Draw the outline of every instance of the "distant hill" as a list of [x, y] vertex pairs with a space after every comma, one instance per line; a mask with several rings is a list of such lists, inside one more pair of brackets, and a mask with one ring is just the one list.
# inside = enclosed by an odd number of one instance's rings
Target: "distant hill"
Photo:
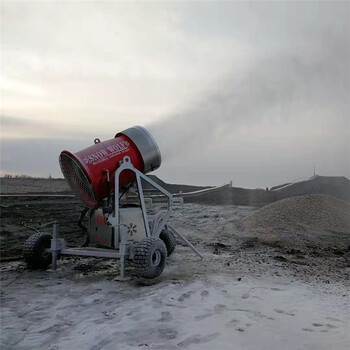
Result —
[[286, 197], [305, 195], [314, 194], [320, 194], [329, 195], [345, 200], [350, 201], [350, 181], [347, 177], [342, 177], [320, 176], [316, 175], [308, 180], [299, 182], [272, 187], [270, 191], [281, 194]]

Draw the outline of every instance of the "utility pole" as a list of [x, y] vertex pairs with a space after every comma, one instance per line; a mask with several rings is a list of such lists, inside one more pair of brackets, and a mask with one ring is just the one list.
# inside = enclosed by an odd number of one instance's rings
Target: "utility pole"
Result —
[[315, 164], [314, 167], [313, 176], [315, 176]]

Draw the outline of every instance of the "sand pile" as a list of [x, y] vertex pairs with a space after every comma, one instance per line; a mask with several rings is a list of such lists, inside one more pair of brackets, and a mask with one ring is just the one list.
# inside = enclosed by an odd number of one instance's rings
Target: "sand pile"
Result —
[[344, 201], [327, 195], [307, 195], [284, 199], [266, 206], [249, 216], [238, 221], [238, 225], [246, 231], [260, 230], [273, 231], [288, 231], [293, 232], [302, 230], [323, 231], [327, 231], [343, 233], [350, 233], [350, 203]]

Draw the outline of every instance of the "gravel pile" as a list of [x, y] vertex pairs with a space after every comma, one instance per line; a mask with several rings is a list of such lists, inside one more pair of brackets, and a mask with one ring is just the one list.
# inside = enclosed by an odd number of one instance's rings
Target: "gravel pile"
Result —
[[307, 195], [284, 199], [266, 206], [262, 208], [246, 218], [238, 220], [238, 226], [246, 231], [261, 230], [266, 232], [273, 231], [286, 231], [293, 232], [302, 230], [323, 231], [329, 231], [343, 233], [350, 233], [350, 203], [344, 201], [327, 195]]

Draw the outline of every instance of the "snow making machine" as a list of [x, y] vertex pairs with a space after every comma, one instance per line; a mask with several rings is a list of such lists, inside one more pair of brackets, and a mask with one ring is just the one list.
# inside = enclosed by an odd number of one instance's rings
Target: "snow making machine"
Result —
[[[203, 258], [200, 252], [181, 234], [168, 222], [171, 213], [173, 202], [172, 195], [149, 177], [144, 175], [160, 167], [161, 157], [157, 143], [149, 132], [143, 127], [135, 126], [116, 134], [114, 138], [103, 142], [98, 139], [94, 139], [94, 145], [74, 154], [68, 151], [63, 151], [60, 155], [59, 161], [64, 177], [75, 194], [87, 206], [80, 215], [79, 225], [87, 234], [87, 240], [83, 247], [75, 248], [67, 248], [65, 240], [59, 237], [58, 224], [54, 223], [52, 236], [46, 233], [37, 233], [28, 238], [23, 249], [25, 260], [30, 267], [37, 268], [46, 268], [52, 262], [52, 269], [56, 270], [58, 258], [67, 255], [84, 256], [106, 258], [119, 258], [121, 263], [119, 280], [125, 280], [130, 278], [126, 273], [126, 263], [130, 260], [133, 264], [133, 275], [144, 278], [154, 278], [162, 274], [168, 256], [174, 251], [177, 239], [187, 245], [198, 255]], [[143, 187], [145, 183], [161, 192], [167, 200], [167, 209], [150, 215], [147, 211]], [[82, 224], [84, 217], [87, 217], [88, 223], [87, 228]], [[127, 194], [132, 191], [136, 193], [133, 197]]]

